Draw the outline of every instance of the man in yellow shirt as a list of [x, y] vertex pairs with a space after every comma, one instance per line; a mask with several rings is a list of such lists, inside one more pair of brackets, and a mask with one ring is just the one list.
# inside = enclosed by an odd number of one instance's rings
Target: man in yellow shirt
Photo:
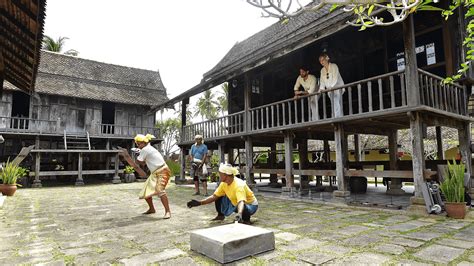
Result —
[[258, 202], [252, 191], [244, 181], [234, 176], [239, 173], [237, 169], [228, 164], [221, 164], [219, 168], [219, 174], [221, 183], [214, 193], [209, 197], [201, 201], [195, 200], [191, 200], [186, 204], [190, 208], [215, 202], [216, 209], [218, 213], [217, 217], [212, 220], [224, 220], [226, 215], [228, 216], [235, 212], [236, 214], [235, 220], [241, 223], [250, 224], [250, 216], [254, 214], [258, 208]]

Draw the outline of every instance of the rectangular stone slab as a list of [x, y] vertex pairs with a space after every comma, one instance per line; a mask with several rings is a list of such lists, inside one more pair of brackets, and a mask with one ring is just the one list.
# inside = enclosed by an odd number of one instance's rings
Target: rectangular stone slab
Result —
[[190, 233], [190, 245], [191, 249], [215, 260], [221, 263], [226, 263], [264, 252], [274, 250], [275, 246], [275, 240], [274, 233], [266, 229], [237, 223], [234, 223], [221, 226], [193, 231]]

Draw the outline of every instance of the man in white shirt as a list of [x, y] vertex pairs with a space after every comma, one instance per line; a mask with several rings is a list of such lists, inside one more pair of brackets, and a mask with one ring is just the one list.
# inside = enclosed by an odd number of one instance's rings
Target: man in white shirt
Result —
[[153, 204], [152, 197], [156, 195], [160, 198], [165, 210], [164, 219], [169, 219], [171, 216], [167, 195], [165, 189], [170, 177], [171, 173], [162, 155], [148, 142], [155, 137], [149, 134], [145, 135], [139, 134], [134, 139], [136, 144], [140, 151], [137, 161], [140, 164], [146, 164], [150, 171], [150, 175], [145, 182], [144, 186], [139, 195], [139, 199], [145, 199], [150, 209], [143, 214], [151, 214], [156, 212]]
[[[315, 76], [311, 74], [309, 74], [309, 68], [305, 66], [301, 66], [299, 70], [299, 75], [295, 83], [294, 88], [294, 92], [295, 98], [317, 92], [317, 81]], [[315, 101], [314, 97], [311, 97], [309, 102], [310, 106], [311, 114], [313, 118], [313, 120], [317, 119], [317, 111], [315, 107]], [[300, 90], [300, 87], [303, 87], [303, 91]]]

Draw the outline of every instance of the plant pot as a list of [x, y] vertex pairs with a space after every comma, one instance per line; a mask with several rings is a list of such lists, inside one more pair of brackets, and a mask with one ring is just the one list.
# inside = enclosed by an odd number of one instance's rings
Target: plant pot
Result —
[[124, 179], [125, 183], [130, 183], [135, 181], [135, 179], [136, 179], [134, 174], [133, 173], [131, 174], [126, 174], [124, 175]]
[[451, 217], [457, 219], [464, 219], [464, 218], [466, 214], [466, 203], [464, 202], [460, 203], [452, 202], [446, 202], [445, 205], [445, 209], [449, 217]]
[[3, 195], [8, 196], [13, 196], [17, 189], [17, 186], [15, 185], [0, 184], [0, 191]]

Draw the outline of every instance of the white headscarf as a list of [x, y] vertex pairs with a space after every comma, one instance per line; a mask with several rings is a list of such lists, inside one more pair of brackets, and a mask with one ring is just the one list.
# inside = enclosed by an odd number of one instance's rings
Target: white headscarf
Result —
[[195, 141], [195, 145], [198, 145], [196, 140], [198, 139], [202, 139], [201, 140], [202, 145], [204, 143], [203, 136], [198, 134], [197, 136], [196, 134], [194, 138], [196, 142]]
[[218, 171], [225, 174], [229, 175], [233, 175], [234, 176], [238, 174], [239, 173], [238, 169], [233, 167], [229, 164], [223, 163], [221, 163]]

